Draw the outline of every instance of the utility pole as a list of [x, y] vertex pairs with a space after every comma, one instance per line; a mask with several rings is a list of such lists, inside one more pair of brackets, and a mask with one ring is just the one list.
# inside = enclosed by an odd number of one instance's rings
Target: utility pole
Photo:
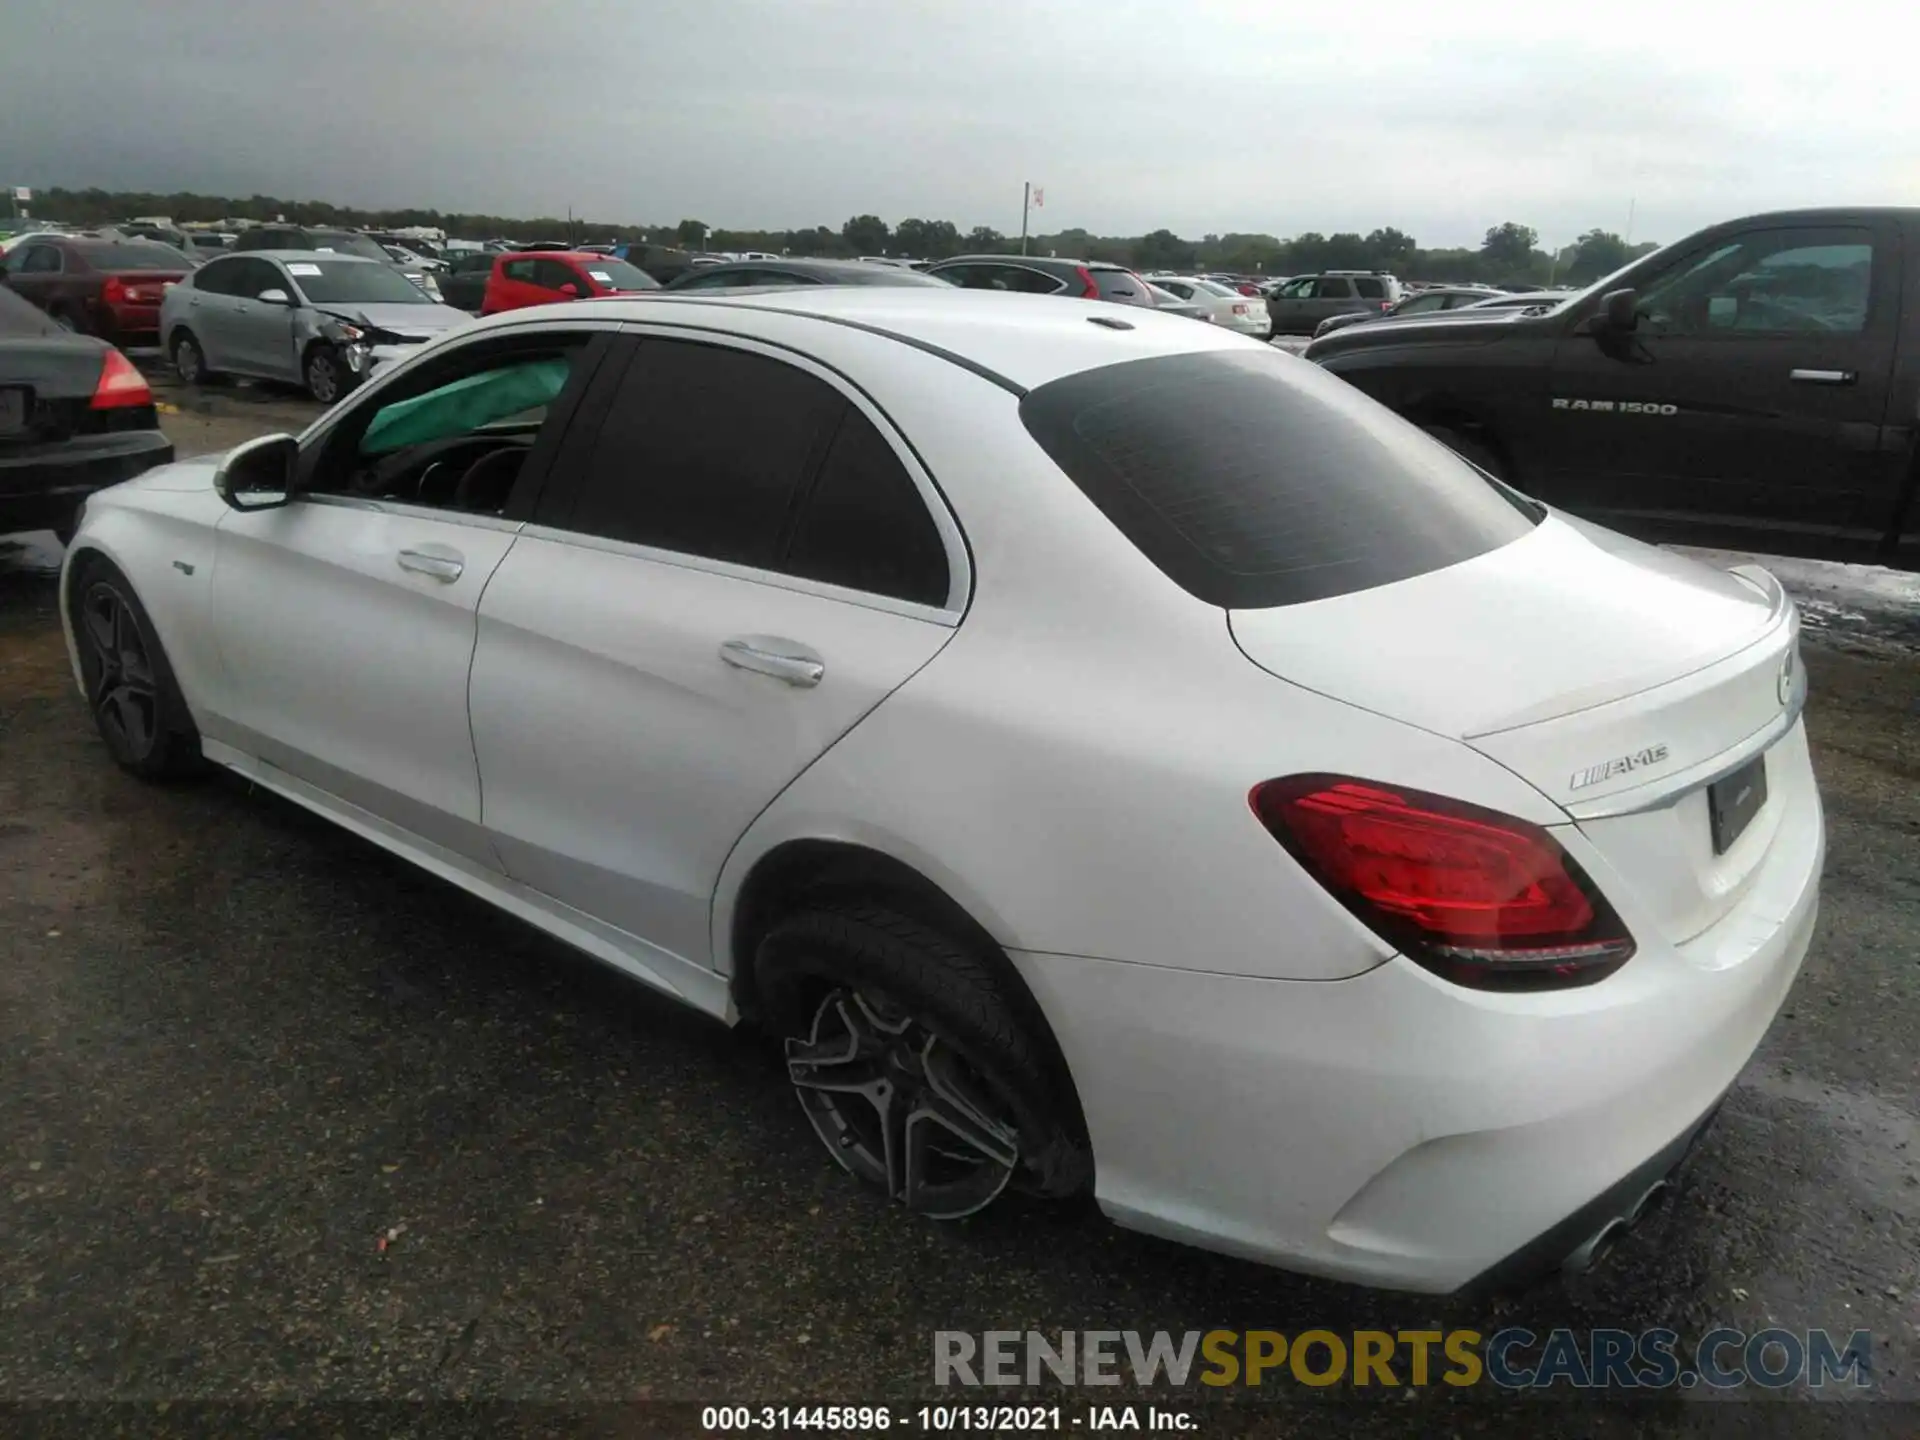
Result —
[[1025, 255], [1027, 251], [1028, 237], [1028, 218], [1031, 196], [1031, 181], [1023, 182], [1023, 197], [1022, 220], [1020, 243], [1020, 254]]
[[1630, 197], [1629, 215], [1627, 219], [1625, 241], [1630, 246], [1632, 236], [1637, 199], [1637, 195]]

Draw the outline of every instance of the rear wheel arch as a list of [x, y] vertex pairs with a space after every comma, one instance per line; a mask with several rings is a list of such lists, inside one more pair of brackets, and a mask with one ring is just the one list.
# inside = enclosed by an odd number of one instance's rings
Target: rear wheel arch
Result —
[[1397, 409], [1401, 415], [1451, 445], [1448, 432], [1467, 443], [1453, 447], [1502, 478], [1510, 481], [1515, 475], [1514, 458], [1504, 438], [1476, 407], [1448, 396], [1432, 396], [1419, 399]]
[[865, 903], [882, 906], [948, 938], [989, 967], [1002, 998], [1044, 1051], [1063, 1102], [1071, 1109], [1071, 1122], [1084, 1143], [1085, 1123], [1077, 1090], [1054, 1031], [1033, 993], [1005, 951], [981, 923], [941, 887], [908, 864], [873, 848], [842, 841], [806, 839], [783, 842], [757, 860], [736, 895], [728, 941], [735, 1004], [742, 1016], [754, 1020], [767, 1019], [755, 971], [760, 941], [787, 917], [825, 906]]

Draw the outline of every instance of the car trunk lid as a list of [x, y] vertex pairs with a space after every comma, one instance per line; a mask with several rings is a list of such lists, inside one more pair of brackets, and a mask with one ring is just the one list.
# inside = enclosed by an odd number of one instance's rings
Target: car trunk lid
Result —
[[1797, 615], [1778, 583], [1763, 571], [1721, 572], [1556, 515], [1520, 540], [1470, 560], [1394, 584], [1294, 606], [1231, 612], [1234, 639], [1253, 662], [1287, 680], [1463, 742], [1519, 775], [1567, 812], [1633, 890], [1644, 912], [1674, 941], [1689, 939], [1733, 907], [1777, 827], [1777, 805], [1723, 852], [1714, 847], [1706, 786], [1787, 731], [1798, 711]]

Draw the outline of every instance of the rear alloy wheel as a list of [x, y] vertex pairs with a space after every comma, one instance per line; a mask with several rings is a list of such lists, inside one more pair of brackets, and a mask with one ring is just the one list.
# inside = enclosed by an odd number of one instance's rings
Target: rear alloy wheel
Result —
[[328, 406], [337, 401], [347, 388], [347, 370], [336, 348], [327, 344], [318, 344], [309, 351], [303, 369], [306, 387], [313, 400]]
[[1060, 1062], [1040, 1040], [1037, 1019], [1009, 993], [1002, 970], [940, 932], [888, 908], [849, 901], [795, 914], [769, 932], [755, 956], [759, 995], [774, 1030], [783, 1037], [789, 1080], [814, 1131], [840, 1166], [914, 1212], [942, 1220], [960, 1219], [985, 1208], [1010, 1187], [1051, 1197], [1070, 1194], [1084, 1186], [1089, 1167], [1084, 1131]]
[[807, 1039], [791, 1037], [785, 1042], [789, 1075], [809, 1120], [827, 1148], [856, 1177], [877, 1186], [911, 1210], [939, 1219], [956, 1219], [978, 1212], [999, 1196], [1014, 1175], [1021, 1145], [1009, 1104], [932, 1028], [882, 996], [836, 988], [822, 999]]
[[212, 377], [196, 339], [190, 331], [182, 330], [175, 337], [173, 348], [173, 357], [176, 373], [184, 383], [197, 386], [206, 384]]
[[138, 601], [117, 571], [97, 562], [83, 564], [74, 581], [76, 599], [73, 619], [88, 704], [101, 735], [117, 763], [144, 779], [172, 778], [190, 773], [199, 764], [199, 740], [166, 658]]

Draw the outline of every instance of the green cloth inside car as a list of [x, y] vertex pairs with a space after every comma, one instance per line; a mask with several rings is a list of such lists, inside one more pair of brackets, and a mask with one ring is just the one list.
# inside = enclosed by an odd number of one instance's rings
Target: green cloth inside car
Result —
[[524, 362], [469, 377], [381, 409], [363, 435], [358, 450], [363, 455], [387, 454], [412, 445], [462, 435], [485, 425], [548, 405], [562, 392], [571, 371], [569, 359], [555, 358]]

